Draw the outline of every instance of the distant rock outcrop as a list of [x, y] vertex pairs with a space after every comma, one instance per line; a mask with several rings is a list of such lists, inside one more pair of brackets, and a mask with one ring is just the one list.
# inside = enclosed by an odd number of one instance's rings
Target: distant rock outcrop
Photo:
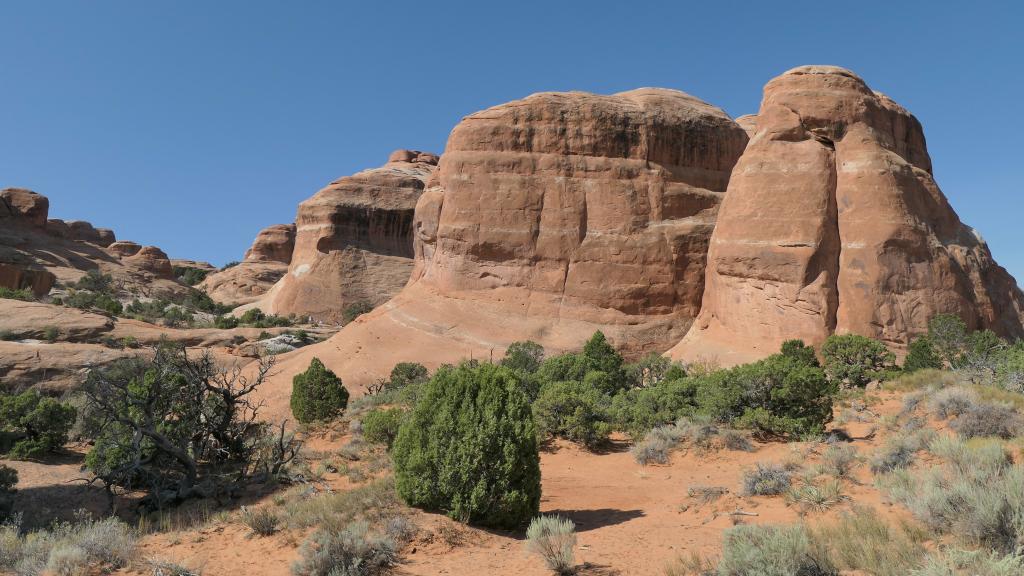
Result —
[[346, 307], [361, 303], [376, 305], [387, 301], [405, 285], [413, 268], [413, 220], [416, 204], [436, 166], [438, 156], [418, 151], [400, 150], [392, 154], [387, 164], [336, 180], [300, 205], [297, 213], [295, 247], [287, 273], [257, 305], [266, 312], [287, 315], [293, 314], [328, 323], [342, 323]]
[[295, 241], [295, 224], [279, 224], [270, 226], [260, 231], [242, 262], [207, 276], [199, 287], [207, 292], [214, 300], [231, 305], [239, 305], [251, 303], [265, 294], [286, 272], [291, 259]]
[[894, 348], [904, 347], [911, 338], [926, 331], [929, 318], [938, 313], [957, 313], [973, 328], [989, 328], [1006, 337], [1021, 337], [1024, 300], [1012, 277], [994, 262], [986, 244], [976, 232], [961, 222], [934, 181], [922, 127], [915, 117], [887, 97], [868, 88], [864, 81], [848, 70], [829, 66], [806, 66], [791, 70], [767, 83], [751, 139], [733, 174], [711, 243], [702, 309], [698, 320], [685, 339], [670, 354], [675, 357], [718, 356], [728, 362], [746, 360], [775, 352], [784, 340], [796, 337], [817, 345], [832, 333], [856, 333], [882, 340]]

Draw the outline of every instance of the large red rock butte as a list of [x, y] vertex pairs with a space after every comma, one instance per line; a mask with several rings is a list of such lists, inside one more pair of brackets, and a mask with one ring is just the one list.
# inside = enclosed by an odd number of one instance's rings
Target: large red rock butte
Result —
[[776, 351], [784, 339], [799, 338], [816, 345], [833, 333], [855, 333], [881, 340], [898, 350], [927, 329], [927, 322], [935, 313], [958, 313], [973, 328], [989, 328], [1006, 337], [1021, 337], [1024, 299], [1013, 278], [995, 262], [978, 232], [962, 224], [935, 182], [922, 128], [916, 118], [885, 95], [872, 91], [864, 81], [848, 70], [829, 66], [804, 66], [789, 71], [767, 83], [759, 114], [744, 125], [754, 132], [733, 173], [711, 243], [702, 309], [696, 324], [670, 355], [681, 359], [715, 355], [727, 363], [757, 358]]
[[299, 205], [296, 221], [295, 246], [287, 273], [257, 305], [266, 312], [284, 315], [292, 314], [322, 322], [341, 323], [347, 307], [360, 303], [378, 305], [388, 300], [406, 284], [413, 267], [413, 217], [416, 204], [437, 164], [438, 156], [410, 149], [393, 152], [385, 165], [336, 180]]
[[[631, 356], [664, 351], [680, 340], [698, 312], [702, 293], [705, 256], [717, 209], [733, 166], [747, 143], [746, 133], [721, 110], [682, 92], [664, 89], [642, 89], [609, 96], [580, 93], [541, 93], [467, 116], [452, 132], [437, 171], [417, 203], [415, 221], [415, 270], [408, 285], [390, 302], [342, 330], [337, 336], [281, 365], [285, 377], [317, 353], [353, 385], [387, 372], [396, 361], [413, 360], [432, 366], [469, 357], [500, 355], [511, 341], [533, 339], [553, 351], [575, 349], [598, 328]], [[304, 222], [300, 221], [296, 255], [302, 242]]]
[[225, 304], [238, 305], [247, 304], [255, 301], [268, 292], [286, 273], [294, 248], [296, 228], [294, 224], [280, 224], [267, 227], [260, 231], [242, 261], [221, 271], [208, 275], [199, 286], [214, 299]]

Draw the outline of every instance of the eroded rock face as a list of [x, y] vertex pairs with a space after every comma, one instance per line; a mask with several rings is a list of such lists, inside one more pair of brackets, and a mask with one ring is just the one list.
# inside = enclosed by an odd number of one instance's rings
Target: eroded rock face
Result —
[[53, 273], [44, 270], [11, 263], [0, 262], [0, 287], [8, 288], [12, 290], [20, 290], [25, 289], [31, 291], [37, 298], [47, 294], [55, 284], [56, 278]]
[[106, 247], [107, 252], [115, 256], [122, 257], [134, 256], [136, 254], [142, 249], [141, 245], [135, 242], [122, 240], [123, 241], [117, 241]]
[[413, 219], [416, 203], [436, 167], [437, 155], [405, 150], [393, 153], [389, 162], [383, 166], [338, 179], [301, 204], [297, 213], [295, 247], [287, 273], [258, 305], [267, 312], [285, 315], [293, 314], [328, 323], [341, 323], [345, 307], [361, 302], [377, 305], [389, 299], [405, 285], [413, 268]]
[[767, 83], [751, 140], [735, 168], [711, 243], [703, 305], [699, 319], [671, 356], [719, 355], [727, 361], [740, 361], [773, 353], [785, 339], [798, 338], [817, 345], [832, 333], [857, 333], [881, 340], [898, 349], [915, 336], [926, 332], [928, 319], [939, 313], [959, 313], [972, 328], [989, 328], [1006, 337], [1024, 335], [1021, 319], [1024, 299], [1011, 276], [994, 262], [985, 243], [974, 230], [962, 224], [933, 179], [922, 127], [915, 117], [887, 97], [873, 91], [851, 71], [829, 66], [806, 66], [791, 70]]
[[296, 226], [292, 224], [278, 224], [266, 228], [260, 231], [249, 250], [245, 253], [245, 261], [268, 261], [286, 264], [290, 263], [295, 242]]
[[0, 219], [11, 218], [18, 219], [36, 228], [46, 228], [49, 203], [46, 197], [30, 190], [15, 188], [0, 189]]

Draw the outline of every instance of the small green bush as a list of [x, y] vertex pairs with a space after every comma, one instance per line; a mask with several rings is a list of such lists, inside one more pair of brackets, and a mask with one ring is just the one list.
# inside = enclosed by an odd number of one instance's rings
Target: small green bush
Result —
[[208, 270], [185, 266], [175, 266], [172, 268], [173, 274], [178, 281], [189, 286], [194, 286], [204, 280], [209, 273]]
[[576, 381], [564, 381], [545, 384], [533, 405], [533, 412], [536, 419], [538, 431], [542, 437], [560, 437], [590, 447], [595, 447], [606, 441], [612, 430], [611, 417], [607, 409], [608, 398], [589, 383]]
[[914, 372], [925, 369], [941, 369], [943, 366], [943, 361], [937, 349], [932, 343], [931, 339], [926, 336], [922, 336], [912, 341], [908, 349], [908, 353], [904, 363], [903, 370], [908, 373]]
[[505, 355], [501, 361], [501, 365], [513, 370], [519, 370], [531, 374], [536, 372], [539, 368], [544, 359], [545, 354], [544, 349], [541, 345], [531, 341], [522, 341], [518, 342], [513, 342], [506, 350]]
[[231, 316], [225, 316], [221, 315], [216, 317], [214, 321], [214, 326], [219, 329], [232, 329], [238, 327], [239, 323], [239, 319], [235, 317]]
[[996, 437], [1004, 439], [1010, 439], [1024, 432], [1024, 419], [1011, 407], [999, 404], [984, 403], [971, 405], [951, 423], [951, 427], [963, 438], [988, 437]]
[[4, 465], [0, 464], [0, 525], [4, 524], [12, 512], [14, 502], [15, 486], [18, 481], [18, 475], [17, 470]]
[[27, 289], [13, 289], [6, 287], [0, 287], [0, 298], [5, 299], [11, 299], [25, 301], [35, 301], [36, 299], [31, 291]]
[[540, 498], [540, 470], [536, 430], [528, 401], [511, 369], [489, 364], [471, 365], [467, 363], [456, 367], [441, 367], [424, 387], [414, 409], [402, 425], [392, 449], [398, 494], [410, 505], [445, 512], [454, 518], [500, 528], [517, 528], [525, 525], [538, 513]]
[[0, 396], [0, 430], [13, 433], [16, 439], [7, 457], [14, 459], [36, 459], [61, 448], [67, 441], [68, 434], [75, 422], [77, 410], [72, 406], [44, 396], [30, 390], [14, 396]]
[[833, 444], [826, 449], [822, 456], [821, 471], [838, 479], [845, 478], [850, 478], [851, 473], [860, 463], [860, 459], [856, 449], [852, 446], [848, 444]]
[[821, 351], [824, 361], [824, 368], [826, 375], [831, 381], [853, 387], [863, 387], [886, 371], [893, 368], [895, 357], [881, 342], [855, 334], [831, 335], [822, 346]]
[[365, 414], [361, 422], [364, 436], [367, 441], [378, 444], [384, 444], [389, 450], [396, 439], [403, 419], [406, 412], [398, 407], [385, 410], [377, 409]]
[[421, 364], [413, 362], [400, 362], [393, 367], [390, 373], [386, 390], [398, 390], [408, 386], [421, 384], [429, 380], [429, 372], [426, 367]]
[[539, 516], [531, 521], [526, 533], [528, 550], [537, 554], [543, 559], [547, 567], [558, 574], [565, 575], [574, 573], [574, 551], [576, 544], [575, 526], [573, 521], [555, 516]]
[[343, 325], [350, 323], [362, 315], [368, 313], [373, 310], [373, 305], [365, 301], [358, 301], [345, 307], [342, 312], [342, 317]]
[[293, 377], [293, 387], [290, 401], [290, 405], [293, 416], [301, 423], [308, 423], [331, 420], [347, 407], [349, 395], [342, 382], [332, 371], [328, 370], [318, 358], [313, 358], [307, 370]]

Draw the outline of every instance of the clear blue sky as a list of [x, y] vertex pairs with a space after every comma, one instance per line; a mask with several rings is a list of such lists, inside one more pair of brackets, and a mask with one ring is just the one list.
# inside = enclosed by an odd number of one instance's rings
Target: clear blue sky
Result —
[[980, 229], [1002, 264], [1024, 281], [1021, 164], [1024, 123], [1024, 12], [1016, 2], [658, 2], [478, 2], [51, 1], [11, 0], [0, 7], [0, 186], [26, 186], [50, 197], [52, 215], [114, 228], [119, 237], [162, 247], [173, 257], [205, 259], [218, 264], [240, 258], [260, 227], [293, 220], [297, 204], [336, 177], [381, 164], [393, 148], [414, 148], [441, 152], [450, 129], [466, 114], [538, 91], [575, 89], [607, 94], [646, 85], [678, 88], [719, 106], [734, 116], [756, 112], [765, 81], [801, 63], [847, 66], [915, 113], [924, 125], [938, 181], [964, 221]]

